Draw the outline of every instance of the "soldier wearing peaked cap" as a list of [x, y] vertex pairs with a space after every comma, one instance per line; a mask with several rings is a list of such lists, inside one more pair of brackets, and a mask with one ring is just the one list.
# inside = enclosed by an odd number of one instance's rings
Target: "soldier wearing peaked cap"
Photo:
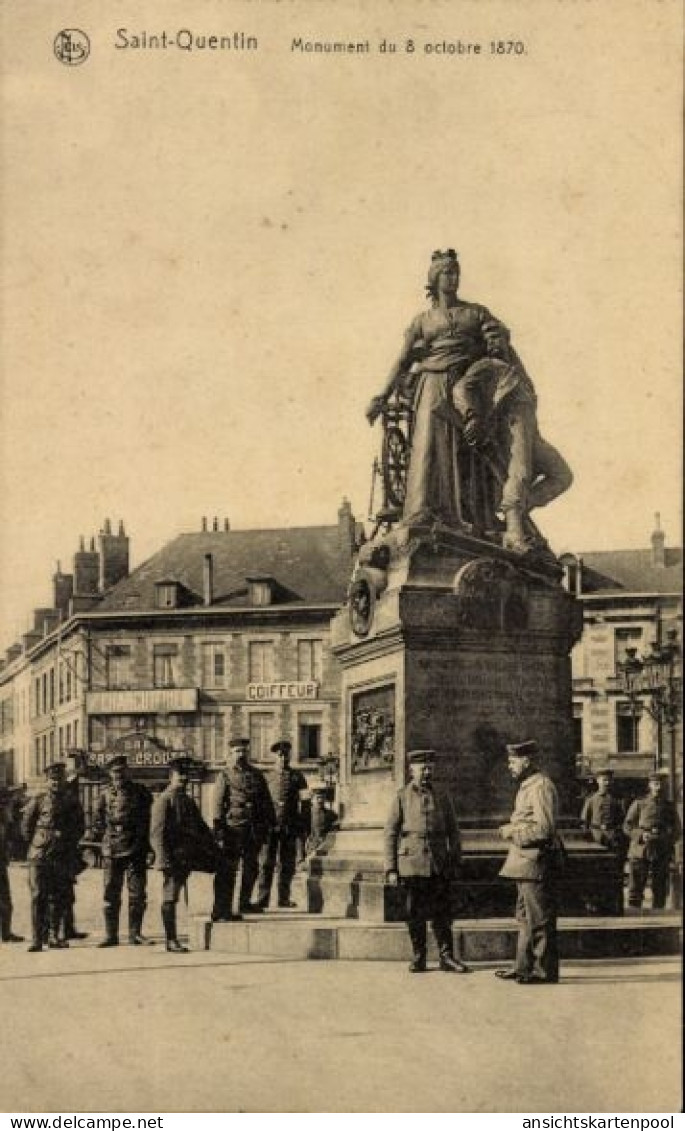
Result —
[[84, 814], [80, 803], [65, 783], [65, 764], [61, 762], [46, 767], [47, 788], [27, 805], [22, 818], [22, 834], [28, 843], [29, 883], [31, 895], [32, 943], [28, 949], [34, 952], [41, 951], [46, 927], [49, 947], [67, 947], [69, 942], [59, 937], [60, 925], [63, 921], [72, 877], [72, 845], [80, 839], [84, 830]]
[[[215, 784], [213, 803], [213, 829], [219, 852], [219, 862], [215, 876], [212, 918], [216, 922], [239, 919], [242, 912], [262, 913], [263, 908], [259, 903], [252, 903], [252, 891], [259, 872], [259, 855], [276, 821], [274, 807], [264, 775], [248, 762], [249, 740], [241, 738], [229, 742], [227, 769], [218, 774]], [[234, 889], [238, 868], [242, 861], [242, 872], [238, 915], [233, 912]]]
[[509, 842], [508, 855], [499, 875], [517, 881], [516, 917], [520, 927], [514, 968], [496, 971], [496, 976], [525, 985], [552, 984], [559, 981], [559, 964], [557, 938], [557, 897], [556, 888], [560, 847], [557, 832], [558, 799], [556, 789], [550, 778], [539, 769], [539, 749], [535, 741], [506, 745], [510, 774], [519, 785], [510, 822], [500, 827], [500, 837]]
[[624, 870], [627, 848], [627, 838], [623, 830], [625, 812], [622, 803], [612, 792], [613, 772], [609, 767], [600, 767], [595, 773], [597, 789], [595, 793], [585, 800], [581, 814], [581, 824], [593, 841], [607, 848], [616, 855], [617, 868], [622, 876]]
[[664, 908], [669, 884], [669, 866], [682, 829], [675, 804], [665, 794], [665, 776], [657, 770], [649, 775], [647, 796], [634, 801], [628, 810], [624, 824], [624, 831], [629, 839], [628, 856], [629, 879], [628, 902], [630, 907], [637, 909], [642, 906], [647, 881], [651, 880], [653, 909]]
[[149, 942], [142, 934], [142, 925], [146, 904], [147, 872], [147, 859], [150, 852], [150, 812], [152, 801], [151, 793], [142, 785], [129, 779], [126, 757], [119, 755], [109, 761], [106, 767], [111, 784], [100, 794], [94, 820], [94, 836], [102, 842], [103, 865], [105, 937], [100, 946], [107, 947], [119, 945], [119, 920], [124, 879], [128, 890], [128, 928], [129, 942], [133, 945], [143, 945]]
[[435, 756], [433, 750], [419, 750], [408, 753], [411, 781], [395, 796], [385, 827], [386, 879], [392, 885], [402, 882], [406, 890], [408, 928], [413, 950], [413, 959], [409, 968], [412, 973], [420, 973], [426, 970], [427, 921], [431, 921], [439, 952], [440, 969], [446, 972], [467, 973], [469, 968], [454, 956], [450, 899], [450, 882], [460, 858], [460, 840], [456, 818], [451, 799], [433, 790], [433, 771]]
[[[87, 938], [88, 934], [77, 929], [75, 918], [76, 888], [78, 875], [85, 870], [86, 866], [82, 856], [79, 843], [80, 834], [72, 840], [70, 847], [71, 866], [69, 887], [64, 906], [63, 920], [60, 926], [60, 937], [68, 940], [78, 940]], [[81, 752], [74, 750], [68, 750], [65, 755], [65, 787], [70, 792], [75, 803], [80, 804], [80, 780], [83, 764]]]
[[278, 907], [289, 908], [297, 906], [290, 898], [292, 881], [297, 863], [298, 845], [302, 843], [305, 834], [301, 803], [303, 791], [307, 790], [307, 780], [303, 774], [290, 766], [292, 746], [288, 740], [281, 740], [271, 745], [271, 752], [277, 756], [278, 764], [266, 777], [268, 787], [273, 804], [276, 822], [269, 830], [260, 853], [257, 905], [266, 910], [269, 905], [274, 873], [277, 863], [279, 868], [278, 887]]
[[150, 823], [150, 841], [154, 855], [154, 865], [163, 875], [161, 912], [166, 941], [166, 950], [175, 953], [187, 953], [187, 948], [178, 941], [176, 910], [179, 897], [191, 872], [197, 870], [213, 872], [216, 866], [216, 853], [211, 831], [204, 821], [197, 805], [186, 791], [193, 760], [178, 756], [169, 762], [170, 779], [167, 787], [153, 800]]

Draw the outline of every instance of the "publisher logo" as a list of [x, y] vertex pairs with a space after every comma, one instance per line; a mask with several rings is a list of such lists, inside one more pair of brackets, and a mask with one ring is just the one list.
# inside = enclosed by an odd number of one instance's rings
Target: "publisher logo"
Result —
[[57, 34], [54, 41], [54, 52], [57, 59], [66, 66], [76, 66], [85, 62], [90, 53], [90, 41], [86, 33], [78, 29], [64, 29]]

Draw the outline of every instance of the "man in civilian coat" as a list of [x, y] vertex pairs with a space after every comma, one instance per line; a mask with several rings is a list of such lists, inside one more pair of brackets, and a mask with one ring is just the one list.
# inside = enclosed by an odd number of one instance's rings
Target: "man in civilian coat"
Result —
[[385, 828], [385, 862], [387, 883], [394, 886], [401, 881], [406, 889], [408, 928], [413, 950], [413, 958], [409, 968], [413, 974], [426, 971], [427, 923], [430, 919], [438, 948], [440, 970], [452, 973], [469, 973], [469, 968], [454, 956], [450, 899], [450, 882], [460, 858], [460, 839], [453, 805], [447, 796], [433, 792], [433, 777], [435, 752], [431, 750], [416, 750], [407, 755], [412, 780], [394, 797]]
[[509, 771], [518, 784], [513, 813], [508, 823], [500, 827], [500, 836], [509, 843], [508, 855], [499, 875], [517, 881], [516, 917], [519, 925], [518, 945], [514, 967], [495, 971], [497, 977], [524, 985], [556, 984], [559, 979], [559, 965], [557, 935], [557, 900], [556, 889], [559, 863], [560, 845], [556, 830], [558, 815], [558, 801], [556, 789], [550, 778], [539, 769], [539, 751], [536, 741], [507, 745]]
[[191, 760], [185, 757], [177, 757], [169, 761], [170, 780], [167, 787], [153, 801], [150, 822], [150, 839], [155, 866], [163, 874], [161, 914], [166, 938], [166, 950], [175, 953], [187, 953], [188, 948], [181, 944], [177, 937], [176, 908], [180, 894], [192, 870], [214, 871], [216, 864], [214, 843], [210, 829], [204, 822], [197, 804], [187, 793]]

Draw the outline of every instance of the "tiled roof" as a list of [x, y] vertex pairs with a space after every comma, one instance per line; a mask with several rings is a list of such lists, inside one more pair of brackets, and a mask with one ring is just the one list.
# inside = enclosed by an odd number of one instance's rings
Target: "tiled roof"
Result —
[[184, 604], [202, 605], [204, 556], [211, 553], [213, 569], [213, 606], [244, 607], [249, 605], [248, 578], [269, 576], [275, 580], [273, 605], [343, 604], [352, 570], [352, 551], [341, 526], [327, 526], [266, 530], [237, 530], [180, 534], [113, 588], [98, 605], [98, 610], [131, 609], [155, 609], [155, 584], [172, 578], [183, 587]]
[[633, 593], [681, 593], [683, 585], [682, 570], [682, 551], [679, 547], [665, 550], [665, 566], [654, 566], [651, 549], [635, 550], [622, 550], [601, 552], [591, 551], [576, 555], [583, 560], [583, 591], [587, 593], [608, 590], [620, 590]]

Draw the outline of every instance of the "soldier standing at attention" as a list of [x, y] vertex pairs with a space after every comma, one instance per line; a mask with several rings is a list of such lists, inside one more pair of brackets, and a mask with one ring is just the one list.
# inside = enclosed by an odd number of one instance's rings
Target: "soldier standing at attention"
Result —
[[628, 906], [637, 909], [641, 908], [647, 881], [651, 876], [652, 900], [652, 909], [662, 909], [665, 905], [669, 882], [669, 867], [675, 847], [682, 831], [675, 804], [664, 795], [664, 774], [656, 771], [649, 775], [647, 796], [633, 802], [626, 816], [623, 830], [629, 839], [628, 857], [629, 871]]
[[150, 810], [152, 802], [151, 794], [144, 786], [128, 779], [127, 760], [122, 754], [111, 759], [106, 767], [110, 778], [110, 784], [100, 795], [94, 819], [94, 837], [102, 842], [104, 897], [105, 937], [100, 947], [116, 946], [119, 942], [119, 920], [124, 879], [128, 890], [128, 935], [131, 946], [151, 944], [142, 934], [142, 923], [146, 906], [147, 860], [150, 849]]
[[279, 866], [278, 893], [278, 907], [283, 908], [293, 908], [297, 906], [290, 898], [291, 886], [297, 863], [298, 845], [303, 841], [303, 819], [301, 805], [301, 795], [308, 787], [304, 774], [290, 767], [292, 744], [285, 739], [271, 745], [271, 752], [278, 756], [278, 766], [266, 777], [274, 808], [276, 824], [270, 828], [260, 854], [259, 864], [260, 868], [257, 901], [258, 905], [266, 910], [269, 904], [274, 873], [277, 861]]
[[84, 818], [83, 809], [65, 783], [65, 766], [63, 761], [46, 766], [47, 790], [34, 798], [26, 807], [22, 823], [22, 834], [28, 843], [29, 883], [31, 894], [32, 942], [28, 949], [31, 953], [42, 951], [46, 924], [48, 929], [48, 945], [52, 948], [68, 947], [68, 941], [59, 937], [59, 927], [63, 920], [72, 877], [72, 845], [78, 842], [84, 831]]
[[434, 793], [432, 782], [435, 754], [433, 750], [419, 750], [408, 753], [411, 781], [395, 795], [385, 828], [386, 879], [390, 885], [397, 885], [401, 880], [406, 888], [408, 928], [413, 950], [413, 959], [409, 968], [412, 974], [426, 971], [427, 921], [431, 921], [439, 952], [439, 965], [441, 970], [452, 973], [469, 973], [469, 968], [454, 956], [450, 899], [450, 881], [460, 857], [460, 841], [456, 819], [450, 798]]
[[[85, 870], [85, 865], [80, 852], [79, 842], [82, 831], [70, 846], [71, 867], [68, 891], [66, 895], [63, 918], [60, 928], [60, 936], [67, 940], [79, 940], [87, 938], [88, 934], [77, 929], [75, 919], [76, 886], [78, 875]], [[70, 791], [75, 803], [80, 804], [80, 792], [79, 783], [82, 770], [82, 760], [79, 752], [71, 750], [65, 753], [65, 788]]]
[[558, 840], [556, 831], [558, 808], [557, 791], [551, 779], [539, 770], [539, 751], [536, 741], [507, 745], [509, 771], [519, 785], [510, 822], [500, 827], [500, 836], [509, 843], [508, 855], [499, 875], [517, 881], [516, 917], [520, 927], [514, 968], [497, 970], [495, 976], [525, 985], [553, 984], [559, 981], [559, 964], [557, 938], [557, 902]]
[[242, 872], [239, 903], [239, 912], [262, 913], [262, 905], [251, 903], [252, 892], [259, 870], [259, 854], [276, 822], [276, 818], [271, 797], [264, 775], [248, 762], [249, 740], [244, 738], [229, 741], [228, 756], [228, 768], [218, 774], [215, 785], [213, 809], [213, 830], [220, 855], [214, 883], [214, 902], [212, 917], [214, 922], [231, 921], [241, 918], [233, 912], [233, 898], [238, 867], [242, 860]]
[[195, 801], [186, 794], [191, 763], [187, 757], [177, 757], [169, 761], [170, 780], [167, 787], [153, 800], [150, 823], [150, 838], [155, 866], [163, 875], [161, 914], [165, 933], [166, 950], [175, 953], [187, 953], [188, 949], [177, 938], [176, 910], [179, 896], [192, 870], [213, 871], [215, 850], [211, 831], [205, 823]]

